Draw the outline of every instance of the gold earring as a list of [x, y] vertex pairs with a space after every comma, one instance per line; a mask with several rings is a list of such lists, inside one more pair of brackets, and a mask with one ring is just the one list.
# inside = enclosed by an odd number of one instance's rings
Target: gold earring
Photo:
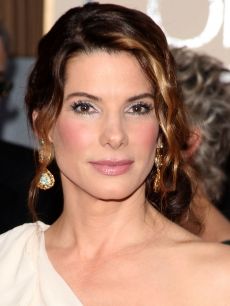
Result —
[[163, 157], [162, 153], [163, 145], [162, 143], [159, 148], [158, 146], [156, 149], [155, 162], [157, 172], [156, 173], [154, 181], [153, 188], [154, 192], [156, 192], [156, 193], [160, 191], [160, 184], [161, 172], [161, 168], [163, 164]]
[[[46, 167], [42, 172], [38, 184], [37, 182], [37, 187], [40, 189], [45, 190], [49, 189], [53, 187], [55, 183], [55, 180], [53, 175]], [[44, 149], [44, 140], [42, 140], [40, 141], [41, 147], [38, 154], [39, 156], [39, 163], [41, 163], [42, 164], [44, 162], [48, 163], [50, 161], [51, 155], [50, 153], [47, 155]]]

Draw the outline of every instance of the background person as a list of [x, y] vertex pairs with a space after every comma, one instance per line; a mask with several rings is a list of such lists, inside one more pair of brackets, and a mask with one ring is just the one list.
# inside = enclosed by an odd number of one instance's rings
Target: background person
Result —
[[[35, 158], [33, 150], [23, 146], [8, 142], [4, 140], [0, 140], [0, 223], [0, 234], [14, 227], [33, 220], [29, 212], [27, 202], [30, 183], [35, 173]], [[12, 87], [12, 72], [13, 74], [12, 63], [10, 53], [10, 44], [8, 35], [2, 24], [0, 22], [0, 111], [6, 109], [8, 95]], [[56, 187], [45, 193], [41, 191], [37, 205], [38, 213], [40, 219], [47, 223], [52, 223], [59, 216], [62, 209], [62, 194], [60, 184], [58, 184], [58, 173], [56, 173], [56, 178], [57, 182]], [[46, 205], [47, 202], [52, 202], [52, 201], [58, 204], [55, 206]], [[0, 132], [3, 127], [0, 121]], [[55, 165], [53, 170], [55, 173]]]
[[183, 92], [184, 100], [189, 116], [189, 120], [194, 132], [191, 137], [186, 155], [192, 166], [198, 175], [199, 179], [197, 186], [196, 194], [193, 200], [193, 204], [204, 223], [204, 229], [201, 233], [202, 238], [209, 241], [219, 241], [230, 240], [230, 223], [228, 220], [230, 208], [230, 203], [221, 206], [225, 216], [214, 206], [221, 202], [225, 191], [229, 193], [225, 186], [229, 183], [229, 174], [226, 170], [227, 161], [230, 155], [230, 71], [226, 68], [222, 62], [206, 54], [201, 54], [187, 48], [172, 48], [171, 50], [175, 59], [177, 68], [177, 76]]
[[[30, 181], [33, 176], [34, 170], [33, 165], [34, 163], [32, 150], [1, 140], [0, 141], [0, 172], [1, 170], [0, 179], [0, 207], [1, 211], [0, 216], [0, 232], [3, 232], [17, 225], [19, 225], [29, 220], [29, 214], [26, 203], [27, 203], [28, 192]], [[8, 36], [2, 24], [0, 24], [0, 108], [3, 108], [7, 102], [7, 96], [12, 86], [11, 82], [9, 41]]]

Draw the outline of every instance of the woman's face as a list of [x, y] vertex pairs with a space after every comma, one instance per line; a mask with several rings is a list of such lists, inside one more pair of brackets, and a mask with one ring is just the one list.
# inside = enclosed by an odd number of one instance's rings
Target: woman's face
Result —
[[66, 69], [66, 81], [64, 89], [64, 98], [62, 110], [50, 134], [50, 139], [54, 147], [56, 161], [60, 169], [63, 185], [64, 194], [74, 190], [78, 193], [84, 192], [98, 199], [111, 200], [119, 200], [129, 196], [139, 189], [144, 187], [144, 182], [154, 163], [155, 151], [159, 128], [154, 109], [154, 100], [152, 94], [152, 89], [148, 80], [142, 71], [139, 64], [135, 58], [127, 53], [123, 52], [111, 54], [101, 51], [96, 51], [90, 54], [81, 54], [69, 60]]

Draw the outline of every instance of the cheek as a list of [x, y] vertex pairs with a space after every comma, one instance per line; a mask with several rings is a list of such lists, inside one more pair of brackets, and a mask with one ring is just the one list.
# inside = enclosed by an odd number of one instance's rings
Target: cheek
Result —
[[146, 150], [146, 149], [150, 149], [153, 151], [154, 151], [157, 143], [157, 141], [159, 130], [159, 126], [157, 122], [156, 123], [150, 122], [145, 122], [137, 128], [135, 130], [133, 136], [134, 134], [135, 139], [139, 146]]
[[93, 138], [92, 132], [88, 125], [87, 127], [84, 123], [80, 123], [75, 121], [62, 121], [60, 120], [56, 125], [54, 130], [53, 137], [53, 141], [54, 147], [58, 149], [58, 148], [63, 147], [64, 151], [75, 149], [79, 150], [86, 147], [92, 142]]

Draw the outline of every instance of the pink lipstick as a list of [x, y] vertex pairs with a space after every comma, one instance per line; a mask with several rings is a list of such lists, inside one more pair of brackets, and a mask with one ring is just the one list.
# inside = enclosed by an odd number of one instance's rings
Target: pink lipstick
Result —
[[133, 163], [133, 161], [129, 160], [102, 160], [98, 161], [93, 161], [89, 163], [99, 172], [104, 175], [113, 176], [121, 175], [127, 172], [130, 168]]

